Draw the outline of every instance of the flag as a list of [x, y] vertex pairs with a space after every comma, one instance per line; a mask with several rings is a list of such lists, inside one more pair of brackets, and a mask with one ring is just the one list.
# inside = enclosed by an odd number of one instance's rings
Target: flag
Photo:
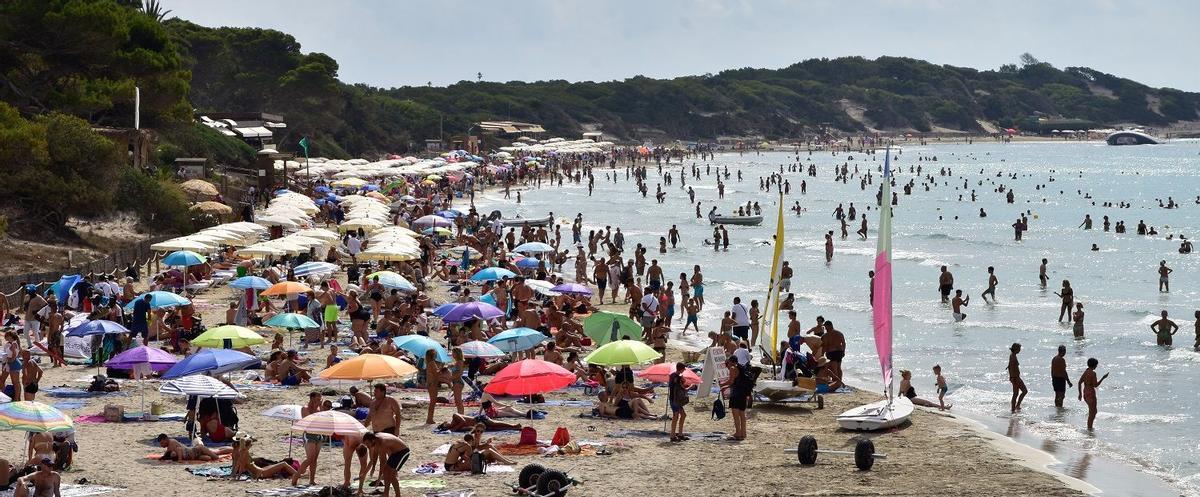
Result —
[[305, 157], [307, 158], [309, 154], [309, 146], [308, 148], [309, 143], [306, 137], [302, 137], [299, 142], [299, 146], [303, 149]]
[[889, 401], [891, 398], [892, 386], [892, 285], [891, 234], [891, 190], [892, 173], [890, 169], [890, 146], [885, 153], [885, 159], [881, 189], [880, 216], [875, 264], [875, 276], [873, 282], [873, 319], [875, 343], [880, 363], [883, 381]]

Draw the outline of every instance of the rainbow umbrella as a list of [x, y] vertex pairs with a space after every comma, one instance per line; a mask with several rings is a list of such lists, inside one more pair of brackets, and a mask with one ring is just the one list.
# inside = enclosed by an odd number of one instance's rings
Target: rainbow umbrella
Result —
[[492, 381], [487, 384], [485, 391], [494, 395], [530, 395], [543, 393], [561, 389], [574, 383], [576, 378], [575, 374], [558, 365], [545, 361], [533, 359], [527, 359], [509, 365], [493, 377]]
[[309, 434], [324, 435], [359, 435], [368, 431], [360, 422], [350, 415], [337, 411], [322, 411], [311, 414], [296, 422], [292, 428]]
[[0, 404], [0, 430], [16, 430], [30, 432], [44, 432], [63, 431], [72, 429], [74, 425], [72, 419], [54, 407], [35, 401], [18, 401]]

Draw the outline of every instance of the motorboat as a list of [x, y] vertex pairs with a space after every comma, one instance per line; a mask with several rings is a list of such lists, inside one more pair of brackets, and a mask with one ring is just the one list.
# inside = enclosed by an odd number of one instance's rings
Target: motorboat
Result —
[[731, 225], [756, 226], [760, 225], [763, 221], [763, 216], [727, 216], [711, 214], [707, 217], [712, 224]]
[[1108, 145], [1131, 145], [1154, 144], [1161, 144], [1159, 140], [1143, 132], [1134, 130], [1125, 130], [1112, 133], [1107, 136], [1106, 141]]

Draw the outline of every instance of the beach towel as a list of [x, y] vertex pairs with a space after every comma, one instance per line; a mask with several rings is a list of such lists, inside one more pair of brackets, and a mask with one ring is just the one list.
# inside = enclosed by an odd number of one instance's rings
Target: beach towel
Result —
[[[87, 497], [105, 494], [117, 491], [122, 489], [97, 485], [82, 485], [63, 483], [60, 487], [62, 497]], [[9, 489], [10, 490], [0, 491], [0, 497], [12, 497], [15, 490]]]
[[[588, 400], [546, 400], [545, 402], [533, 404], [536, 405], [551, 407], [570, 407], [591, 408], [595, 407], [594, 401]], [[518, 401], [518, 403], [525, 404], [525, 402]]]
[[193, 475], [213, 478], [228, 477], [232, 476], [232, 465], [227, 465], [225, 466], [205, 466], [184, 468]]
[[323, 486], [297, 486], [295, 487], [287, 487], [253, 490], [246, 490], [246, 493], [264, 497], [302, 497], [317, 496]]
[[149, 454], [144, 458], [155, 461], [179, 464], [192, 464], [203, 463], [224, 462], [228, 462], [232, 460], [232, 456], [229, 454], [220, 455], [217, 460], [213, 461], [201, 460], [194, 460], [176, 461], [174, 460], [164, 461], [160, 458], [164, 455], [161, 452]]
[[[231, 446], [231, 442], [212, 442], [206, 438], [202, 438], [204, 445], [210, 448], [224, 447]], [[192, 443], [191, 439], [185, 436], [176, 436], [172, 438], [185, 446], [190, 446]], [[159, 445], [156, 439], [152, 437], [147, 439], [140, 440], [141, 443], [148, 446], [159, 447]]]
[[[447, 472], [443, 464], [439, 462], [428, 462], [420, 465], [412, 470], [413, 474], [424, 475], [439, 475]], [[486, 468], [485, 473], [504, 473], [515, 472], [515, 468], [509, 465], [489, 464]], [[463, 471], [458, 473], [466, 474], [470, 472]]]
[[[613, 432], [609, 433], [608, 437], [619, 438], [665, 438], [669, 437], [669, 432], [658, 430], [620, 429]], [[722, 441], [726, 439], [727, 434], [723, 432], [692, 432], [686, 434], [691, 440], [698, 441]]]
[[50, 405], [55, 408], [60, 410], [77, 409], [85, 407], [87, 403], [81, 400], [70, 400], [66, 401], [57, 402]]
[[78, 388], [60, 386], [44, 390], [43, 393], [49, 397], [62, 398], [73, 398], [75, 399], [97, 397], [109, 395], [116, 396], [127, 396], [126, 392], [90, 392], [86, 390]]

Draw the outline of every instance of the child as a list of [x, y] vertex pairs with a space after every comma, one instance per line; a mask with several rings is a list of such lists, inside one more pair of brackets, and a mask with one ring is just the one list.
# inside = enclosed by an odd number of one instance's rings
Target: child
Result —
[[933, 372], [936, 376], [936, 380], [935, 384], [938, 395], [939, 407], [943, 410], [949, 409], [953, 405], [946, 405], [944, 401], [944, 397], [948, 390], [945, 379], [942, 375], [942, 370], [940, 365], [935, 365], [933, 368]]

